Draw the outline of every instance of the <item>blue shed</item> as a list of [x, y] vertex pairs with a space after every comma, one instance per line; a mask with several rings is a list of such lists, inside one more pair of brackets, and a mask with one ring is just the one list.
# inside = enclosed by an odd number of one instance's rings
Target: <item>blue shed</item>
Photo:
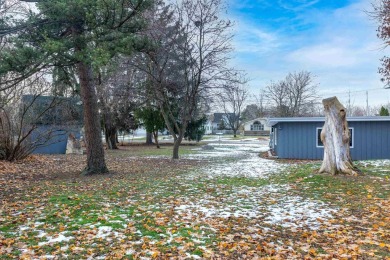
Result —
[[[279, 158], [290, 159], [323, 159], [324, 149], [323, 145], [320, 139], [320, 133], [325, 121], [325, 117], [300, 117], [298, 118], [271, 118], [267, 121], [271, 127], [270, 148], [273, 153]], [[374, 117], [348, 117], [347, 120], [351, 136], [350, 145], [351, 156], [353, 160], [384, 159], [390, 159], [390, 117], [386, 116], [376, 116]]]
[[82, 108], [80, 100], [78, 98], [66, 97], [31, 95], [23, 95], [19, 109], [24, 122], [23, 129], [27, 136], [24, 144], [27, 148], [32, 150], [32, 153], [39, 154], [65, 154], [68, 136], [71, 133], [78, 138], [80, 137], [80, 132], [82, 125]]
[[80, 139], [81, 126], [71, 126], [73, 127], [65, 126], [54, 126], [40, 125], [33, 131], [30, 137], [31, 140], [36, 143], [35, 148], [32, 153], [35, 154], [65, 154], [67, 145], [68, 137], [71, 133], [78, 139]]

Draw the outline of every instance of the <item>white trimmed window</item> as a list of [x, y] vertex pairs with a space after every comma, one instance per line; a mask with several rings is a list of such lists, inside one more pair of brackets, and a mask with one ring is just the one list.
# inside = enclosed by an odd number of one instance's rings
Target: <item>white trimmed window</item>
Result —
[[[316, 147], [319, 148], [323, 148], [324, 146], [324, 145], [321, 140], [321, 134], [322, 128], [318, 127], [317, 129], [316, 127]], [[350, 138], [350, 148], [354, 148], [354, 128], [349, 128]]]
[[252, 132], [253, 131], [263, 131], [264, 129], [264, 125], [259, 122], [260, 121], [255, 121], [250, 127]]

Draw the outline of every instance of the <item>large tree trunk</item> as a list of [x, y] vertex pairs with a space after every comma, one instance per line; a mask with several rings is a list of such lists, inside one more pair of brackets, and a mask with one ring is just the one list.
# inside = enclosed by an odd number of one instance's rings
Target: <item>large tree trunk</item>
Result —
[[152, 133], [147, 132], [146, 135], [146, 144], [148, 145], [152, 145], [153, 143], [152, 137]]
[[93, 174], [100, 174], [108, 172], [105, 161], [104, 151], [101, 136], [101, 130], [98, 112], [97, 98], [93, 84], [92, 70], [91, 67], [83, 62], [78, 62], [78, 71], [80, 83], [80, 88], [83, 105], [83, 113], [85, 133], [85, 139], [87, 158], [87, 165], [83, 172], [88, 175]]
[[332, 97], [323, 100], [325, 115], [325, 123], [321, 133], [321, 140], [324, 145], [324, 157], [322, 165], [319, 171], [321, 173], [340, 174], [340, 173], [352, 175], [358, 175], [360, 172], [357, 168], [353, 166], [352, 160], [350, 154], [350, 135], [348, 125], [346, 118], [346, 110], [336, 97]]

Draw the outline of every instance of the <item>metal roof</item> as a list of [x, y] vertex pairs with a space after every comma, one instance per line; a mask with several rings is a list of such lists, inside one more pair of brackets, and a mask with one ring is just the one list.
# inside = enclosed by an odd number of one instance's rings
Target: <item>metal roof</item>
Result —
[[[268, 124], [269, 126], [273, 126], [277, 124], [277, 123], [286, 122], [323, 122], [325, 121], [325, 117], [286, 117], [282, 118], [269, 118], [268, 120]], [[348, 122], [352, 121], [356, 122], [357, 121], [363, 122], [372, 121], [390, 121], [390, 116], [368, 116], [364, 117], [347, 117]]]

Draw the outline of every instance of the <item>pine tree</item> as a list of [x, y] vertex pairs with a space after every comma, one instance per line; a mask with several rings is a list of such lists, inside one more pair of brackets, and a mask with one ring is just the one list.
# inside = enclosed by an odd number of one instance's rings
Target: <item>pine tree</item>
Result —
[[380, 116], [389, 116], [389, 112], [388, 109], [383, 106], [382, 106], [379, 113]]
[[121, 1], [111, 0], [40, 0], [36, 4], [38, 11], [26, 13], [24, 17], [19, 16], [11, 17], [0, 21], [0, 37], [6, 35], [9, 44], [2, 52], [0, 58], [0, 77], [7, 80], [1, 80], [0, 90], [13, 87], [19, 82], [39, 71], [60, 67], [65, 69], [70, 68], [76, 72], [80, 86], [80, 92], [83, 104], [84, 121], [87, 156], [87, 165], [84, 171], [85, 174], [96, 174], [108, 172], [105, 161], [99, 118], [95, 85], [96, 72], [98, 68], [110, 62], [113, 57], [119, 54], [130, 54], [136, 50], [143, 48], [148, 43], [138, 32], [144, 27], [145, 22], [141, 15], [151, 4], [152, 0], [125, 0]]

